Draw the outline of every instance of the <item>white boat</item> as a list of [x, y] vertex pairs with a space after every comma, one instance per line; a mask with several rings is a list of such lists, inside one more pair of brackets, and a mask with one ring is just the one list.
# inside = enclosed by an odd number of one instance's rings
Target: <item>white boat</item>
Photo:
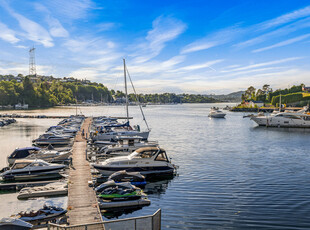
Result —
[[97, 164], [93, 164], [93, 167], [99, 171], [103, 175], [110, 175], [115, 172], [123, 170], [130, 172], [139, 172], [143, 175], [150, 175], [154, 174], [165, 175], [173, 174], [175, 167], [170, 161], [167, 156], [166, 151], [158, 147], [147, 147], [138, 149], [129, 155], [127, 156], [116, 157], [108, 159], [102, 162]]
[[145, 141], [141, 140], [144, 138], [137, 136], [117, 136], [116, 138], [117, 142], [111, 145], [107, 145], [99, 149], [98, 153], [112, 156], [123, 155], [127, 155], [131, 153], [137, 149], [144, 147], [154, 147], [158, 146], [158, 142], [156, 141]]
[[255, 122], [260, 126], [277, 127], [298, 128], [310, 128], [310, 114], [302, 112], [279, 112], [274, 114], [266, 115], [260, 115], [251, 117], [251, 119]]
[[28, 230], [32, 228], [33, 226], [33, 225], [22, 220], [14, 218], [2, 218], [0, 221], [0, 230]]
[[15, 149], [13, 153], [8, 156], [8, 161], [9, 165], [13, 165], [17, 159], [39, 159], [43, 160], [47, 162], [57, 162], [67, 160], [71, 154], [71, 150], [69, 151], [59, 151], [55, 150], [43, 149], [36, 147], [32, 146], [32, 147], [19, 148]]
[[223, 112], [217, 108], [211, 108], [210, 112], [208, 116], [212, 118], [224, 118], [226, 115], [227, 114]]
[[28, 104], [23, 104], [19, 103], [15, 105], [15, 109], [28, 109], [29, 105], [28, 107]]
[[57, 178], [61, 177], [60, 172], [62, 170], [66, 167], [62, 164], [53, 164], [46, 162], [42, 160], [25, 160], [21, 159], [23, 160], [16, 160], [13, 166], [2, 173], [0, 175], [4, 181], [27, 181], [31, 180], [48, 179]]
[[18, 195], [17, 196], [18, 199], [25, 199], [37, 197], [49, 197], [54, 196], [67, 195], [68, 193], [68, 186], [66, 182], [54, 182], [56, 183], [51, 183], [44, 186], [28, 187], [21, 189]]
[[119, 201], [115, 201], [105, 200], [99, 199], [98, 204], [100, 209], [113, 209], [122, 208], [135, 207], [139, 207], [146, 206], [151, 204], [151, 201], [145, 197], [142, 197], [142, 198], [135, 200]]
[[93, 141], [109, 141], [114, 140], [118, 137], [116, 136], [139, 136], [143, 138], [143, 140], [147, 140], [149, 135], [149, 131], [142, 132], [138, 130], [134, 130], [118, 129], [114, 129], [113, 131], [107, 132], [96, 132], [92, 134], [93, 138], [92, 137]]
[[72, 139], [69, 137], [64, 136], [60, 136], [49, 133], [47, 133], [40, 135], [38, 139], [33, 140], [33, 144], [34, 143], [37, 145], [50, 145], [48, 144], [57, 145], [67, 145], [71, 143], [72, 143]]

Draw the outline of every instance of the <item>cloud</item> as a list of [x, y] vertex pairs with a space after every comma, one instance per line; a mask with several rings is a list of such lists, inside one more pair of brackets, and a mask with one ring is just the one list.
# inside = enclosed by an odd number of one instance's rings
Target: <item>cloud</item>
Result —
[[0, 37], [1, 39], [10, 43], [14, 44], [20, 41], [20, 39], [19, 39], [15, 36], [15, 32], [7, 27], [6, 25], [0, 22]]
[[14, 47], [22, 49], [28, 49], [29, 47], [21, 45], [18, 45], [14, 46]]
[[[16, 75], [20, 73], [24, 75], [28, 75], [29, 73], [29, 65], [24, 63], [14, 62], [8, 62], [0, 61], [0, 72], [3, 74], [14, 74]], [[44, 65], [37, 65], [36, 68], [38, 74], [41, 75], [47, 75], [45, 76], [51, 75], [54, 68], [52, 66]]]
[[299, 19], [310, 16], [310, 6], [307, 6], [307, 7], [285, 14], [273, 19], [266, 21], [262, 23], [258, 24], [258, 26], [260, 30], [264, 30], [281, 25], [287, 23], [291, 22], [291, 21]]
[[236, 68], [229, 71], [239, 71], [244, 70], [251, 69], [259, 67], [267, 66], [277, 64], [279, 64], [291, 61], [302, 59], [302, 57], [291, 57], [293, 58], [288, 58], [277, 60], [266, 62], [255, 64], [250, 65], [242, 67]]
[[54, 46], [53, 41], [53, 40], [48, 32], [41, 26], [37, 23], [17, 13], [9, 7], [9, 6], [5, 1], [1, 1], [2, 6], [18, 21], [20, 26], [20, 27], [27, 33], [23, 35], [26, 39], [34, 41], [42, 44], [46, 47], [50, 47]]
[[171, 41], [175, 39], [186, 30], [187, 26], [181, 21], [171, 17], [160, 16], [153, 21], [152, 26], [152, 30], [148, 31], [147, 35], [142, 43], [134, 46], [137, 51], [131, 56], [135, 57], [135, 62], [142, 63], [147, 61], [159, 55], [161, 51], [165, 48], [167, 42]]
[[62, 18], [66, 18], [71, 20], [75, 20], [79, 19], [86, 18], [88, 14], [88, 11], [92, 9], [96, 9], [95, 3], [90, 0], [72, 0], [68, 1], [60, 0], [46, 0], [48, 1], [44, 1], [44, 3], [51, 11], [56, 13], [60, 15]]
[[186, 71], [192, 71], [200, 69], [208, 68], [214, 70], [215, 72], [215, 69], [211, 67], [211, 66], [224, 61], [223, 59], [219, 59], [217, 60], [209, 61], [204, 63], [192, 65], [187, 66], [183, 67], [180, 68], [172, 71], [170, 72]]
[[118, 26], [116, 23], [108, 22], [104, 23], [101, 23], [96, 25], [96, 28], [97, 26], [99, 32], [106, 31], [110, 30]]
[[69, 37], [69, 34], [67, 30], [63, 28], [63, 27], [59, 21], [51, 16], [48, 16], [47, 19], [50, 29], [50, 34], [54, 37]]
[[36, 2], [35, 7], [36, 9], [44, 13], [45, 17], [45, 20], [48, 24], [50, 29], [50, 34], [54, 37], [68, 37], [69, 35], [68, 31], [65, 29], [64, 28], [58, 20], [52, 16], [50, 10], [47, 9], [44, 5], [37, 3]]
[[79, 79], [84, 79], [86, 78], [93, 81], [97, 79], [100, 76], [102, 76], [102, 72], [101, 74], [96, 68], [92, 68], [86, 67], [88, 68], [82, 68], [74, 71], [69, 74], [69, 77], [73, 77]]
[[303, 40], [309, 37], [310, 37], [310, 34], [307, 34], [300, 36], [290, 39], [283, 41], [273, 45], [257, 49], [252, 51], [254, 53], [260, 52], [268, 50], [275, 48], [284, 46], [295, 43], [299, 41]]
[[199, 51], [208, 49], [217, 46], [227, 43], [232, 41], [242, 34], [243, 30], [243, 29], [234, 26], [232, 27], [226, 28], [218, 31], [207, 36], [201, 39], [195, 41], [187, 45], [183, 48], [182, 48], [180, 53], [183, 54]]
[[310, 26], [310, 17], [308, 18], [302, 19], [298, 21], [287, 25], [280, 28], [264, 34], [257, 36], [253, 38], [239, 43], [234, 46], [241, 48], [242, 48], [255, 45], [263, 42], [267, 40], [270, 40], [277, 37], [284, 36], [291, 33], [305, 28], [309, 28]]

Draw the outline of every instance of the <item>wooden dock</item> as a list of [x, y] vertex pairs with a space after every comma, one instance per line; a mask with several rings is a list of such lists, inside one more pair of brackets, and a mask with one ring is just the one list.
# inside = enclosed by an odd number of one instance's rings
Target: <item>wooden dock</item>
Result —
[[[92, 188], [88, 186], [88, 181], [91, 181], [91, 172], [89, 163], [86, 159], [86, 145], [87, 147], [86, 139], [83, 138], [81, 131], [79, 131], [76, 136], [75, 141], [73, 146], [72, 161], [73, 166], [70, 169], [69, 178], [68, 201], [68, 221], [70, 225], [77, 225], [91, 223], [99, 223], [103, 221], [98, 205], [98, 203], [95, 192]], [[81, 128], [87, 135], [89, 124], [90, 126], [92, 118], [86, 118]], [[100, 229], [97, 225], [96, 229]]]

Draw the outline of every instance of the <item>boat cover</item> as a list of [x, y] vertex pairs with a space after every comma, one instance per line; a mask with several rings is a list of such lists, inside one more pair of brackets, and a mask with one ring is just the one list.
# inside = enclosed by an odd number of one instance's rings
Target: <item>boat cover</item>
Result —
[[19, 159], [24, 158], [30, 155], [29, 151], [38, 151], [41, 149], [37, 147], [26, 147], [24, 148], [20, 148], [15, 150], [9, 157], [10, 158]]
[[33, 225], [22, 220], [13, 218], [2, 218], [0, 221], [0, 229], [15, 229], [16, 226], [16, 229], [29, 229], [33, 227]]
[[124, 170], [120, 171], [118, 171], [114, 173], [109, 176], [108, 180], [114, 180], [116, 182], [128, 181], [131, 182], [145, 181], [145, 178], [141, 173], [137, 172], [127, 172]]

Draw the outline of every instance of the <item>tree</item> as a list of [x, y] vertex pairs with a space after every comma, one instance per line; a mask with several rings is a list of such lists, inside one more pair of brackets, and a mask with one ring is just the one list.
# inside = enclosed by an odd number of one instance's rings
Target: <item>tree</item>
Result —
[[245, 95], [247, 99], [249, 98], [253, 99], [254, 96], [255, 98], [255, 93], [256, 89], [252, 86], [251, 86], [245, 91]]

